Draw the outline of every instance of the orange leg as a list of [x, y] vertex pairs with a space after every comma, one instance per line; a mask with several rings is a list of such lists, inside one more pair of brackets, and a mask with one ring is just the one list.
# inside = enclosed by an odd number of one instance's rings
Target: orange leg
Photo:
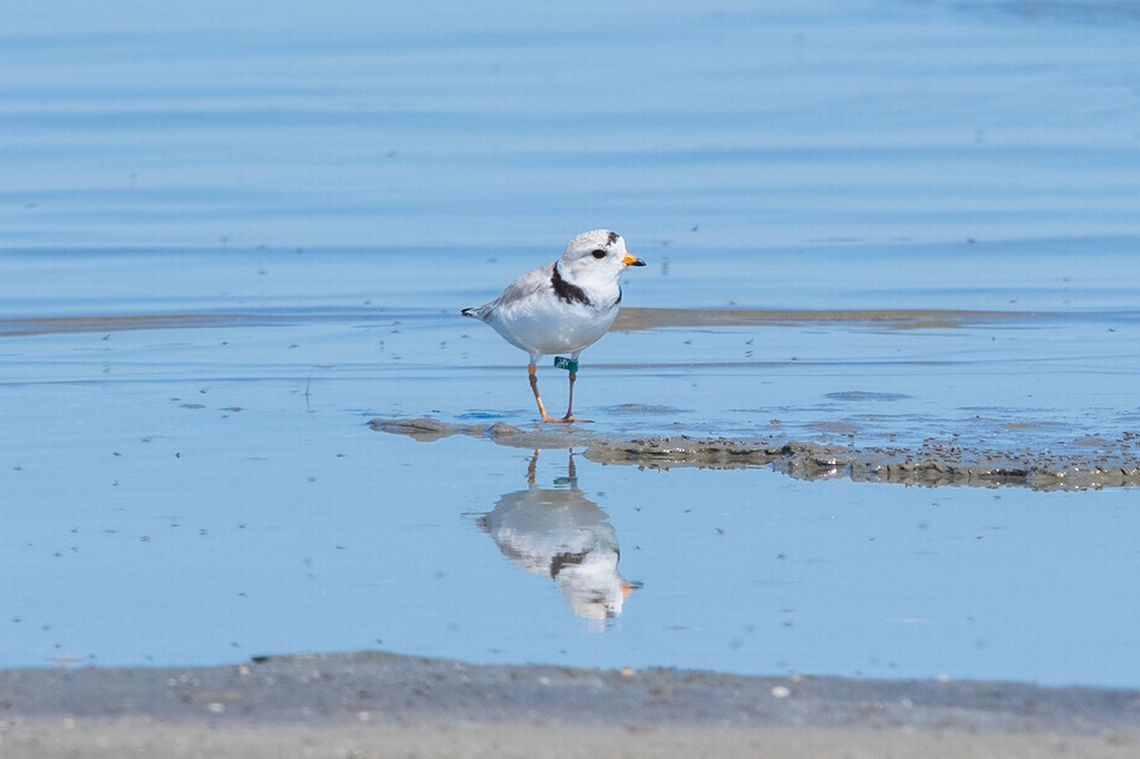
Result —
[[539, 411], [543, 421], [549, 423], [568, 422], [573, 419], [555, 419], [548, 416], [538, 390], [536, 371], [536, 366], [532, 363], [528, 365], [528, 373], [530, 385], [538, 406]]
[[568, 422], [573, 422], [574, 420], [572, 412], [573, 396], [574, 385], [576, 380], [576, 372], [570, 370], [569, 375], [569, 393], [568, 408], [563, 421]]
[[572, 423], [579, 420], [575, 419], [572, 412], [573, 396], [573, 390], [576, 379], [576, 372], [569, 372], [569, 395], [568, 408], [566, 414], [563, 418], [551, 418], [546, 411], [538, 390], [536, 371], [536, 367], [533, 363], [528, 365], [528, 375], [532, 391], [535, 397], [538, 408], [543, 421], [549, 423]]

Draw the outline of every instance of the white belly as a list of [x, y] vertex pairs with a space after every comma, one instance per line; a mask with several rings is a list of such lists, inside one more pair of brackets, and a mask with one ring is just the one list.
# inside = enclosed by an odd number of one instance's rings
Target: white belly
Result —
[[589, 306], [576, 303], [569, 304], [555, 299], [529, 299], [528, 303], [520, 303], [516, 308], [505, 308], [496, 313], [488, 323], [509, 342], [534, 356], [562, 353], [576, 354], [595, 342], [607, 332], [616, 318], [618, 311], [617, 307], [601, 311]]

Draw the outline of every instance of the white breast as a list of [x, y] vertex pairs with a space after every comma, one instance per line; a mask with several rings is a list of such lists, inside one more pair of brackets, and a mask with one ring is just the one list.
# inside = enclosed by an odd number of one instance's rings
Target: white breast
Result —
[[503, 305], [492, 314], [489, 324], [509, 342], [533, 355], [549, 355], [559, 353], [578, 353], [601, 338], [611, 327], [618, 313], [618, 308], [599, 309], [578, 303], [569, 303], [552, 297], [547, 293], [540, 297], [534, 296]]

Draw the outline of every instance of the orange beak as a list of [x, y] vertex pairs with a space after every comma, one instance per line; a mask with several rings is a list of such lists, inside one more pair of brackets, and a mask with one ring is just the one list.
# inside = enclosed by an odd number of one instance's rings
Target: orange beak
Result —
[[623, 263], [627, 266], [646, 266], [645, 262], [641, 259], [632, 254], [628, 253], [623, 257]]

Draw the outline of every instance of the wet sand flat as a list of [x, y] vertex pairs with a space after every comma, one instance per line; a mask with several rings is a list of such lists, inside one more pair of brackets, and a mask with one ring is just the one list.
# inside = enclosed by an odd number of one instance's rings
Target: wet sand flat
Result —
[[1022, 312], [936, 309], [797, 309], [691, 308], [687, 309], [665, 308], [625, 307], [612, 328], [616, 331], [633, 331], [677, 327], [727, 327], [832, 322], [887, 324], [901, 328], [928, 328], [955, 327], [982, 322], [1028, 319], [1038, 315]]
[[827, 445], [806, 441], [773, 442], [765, 439], [705, 439], [684, 435], [625, 438], [615, 435], [594, 434], [578, 429], [553, 430], [525, 429], [502, 423], [487, 425], [453, 424], [430, 418], [398, 419], [371, 419], [371, 428], [427, 441], [458, 435], [488, 438], [502, 445], [525, 448], [581, 446], [587, 459], [606, 464], [628, 464], [650, 468], [689, 466], [717, 469], [766, 466], [794, 477], [807, 480], [845, 477], [855, 481], [921, 485], [1025, 486], [1041, 490], [1140, 486], [1140, 457], [1131, 448], [1137, 434], [1126, 432], [1116, 440], [1097, 440], [1095, 449], [1075, 441], [1059, 440], [1046, 452], [1016, 447], [1006, 450], [988, 449], [961, 439], [930, 443], [917, 448], [862, 447]]
[[1140, 691], [1041, 687], [1006, 683], [858, 681], [835, 678], [761, 678], [667, 669], [606, 671], [563, 667], [474, 666], [454, 661], [362, 652], [344, 655], [267, 657], [239, 666], [186, 669], [9, 670], [0, 672], [4, 708], [0, 718], [0, 749], [5, 757], [281, 756], [418, 757], [756, 756], [1129, 757], [1140, 749]]

